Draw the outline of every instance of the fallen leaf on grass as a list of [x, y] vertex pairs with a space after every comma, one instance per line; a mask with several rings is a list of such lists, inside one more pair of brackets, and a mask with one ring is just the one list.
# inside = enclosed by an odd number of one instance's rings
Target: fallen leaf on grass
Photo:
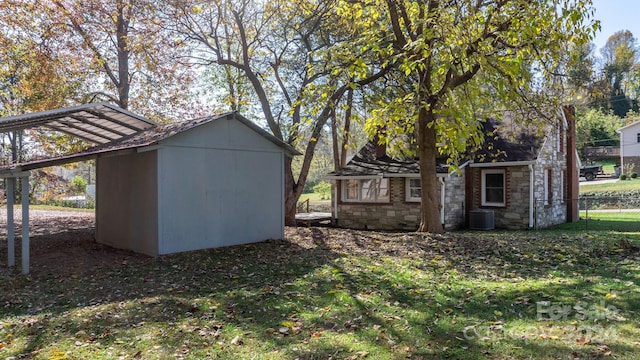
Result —
[[613, 354], [608, 346], [603, 344], [603, 345], [598, 346], [597, 348], [591, 351], [591, 354], [595, 356], [610, 356]]
[[585, 345], [589, 343], [590, 343], [590, 339], [582, 337], [583, 338], [580, 338], [576, 339], [576, 344], [581, 345]]
[[558, 336], [554, 335], [541, 334], [540, 333], [539, 338], [547, 340], [558, 340], [559, 338]]
[[369, 352], [367, 351], [360, 351], [348, 357], [347, 359], [351, 360], [355, 360], [360, 358], [364, 358], [368, 356], [369, 354]]
[[244, 343], [240, 337], [241, 336], [236, 336], [231, 340], [231, 344], [236, 345], [243, 345], [243, 343]]

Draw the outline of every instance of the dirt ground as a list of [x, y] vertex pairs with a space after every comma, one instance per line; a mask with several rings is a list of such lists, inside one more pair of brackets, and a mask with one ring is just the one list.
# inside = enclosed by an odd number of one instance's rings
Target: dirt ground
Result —
[[[95, 242], [95, 217], [93, 212], [59, 211], [32, 209], [30, 216], [31, 239], [30, 248], [30, 275], [35, 276], [55, 275], [55, 277], [76, 276], [87, 273], [101, 272], [123, 265], [147, 264], [155, 260], [151, 257], [125, 250], [119, 250]], [[428, 258], [436, 255], [442, 257], [458, 254], [473, 253], [478, 256], [496, 253], [502, 247], [508, 247], [509, 240], [485, 236], [481, 238], [454, 233], [426, 236], [414, 233], [398, 233], [370, 232], [331, 228], [286, 227], [285, 232], [286, 241], [297, 251], [320, 250], [322, 256], [361, 255], [382, 256], [417, 256]], [[21, 240], [20, 211], [15, 211], [16, 231], [16, 266], [10, 269], [7, 265], [6, 210], [0, 208], [0, 279], [21, 275]]]
[[[95, 214], [91, 212], [30, 209], [30, 275], [37, 276], [50, 274], [58, 276], [74, 276], [87, 272], [103, 271], [124, 264], [144, 264], [154, 260], [150, 257], [125, 250], [119, 250], [95, 242]], [[286, 227], [285, 237], [302, 249], [325, 247], [333, 252], [358, 253], [369, 253], [407, 251], [420, 252], [420, 250], [403, 243], [400, 250], [379, 246], [387, 234], [363, 233], [341, 229], [296, 227]], [[18, 208], [14, 212], [16, 227], [15, 252], [16, 256], [15, 260], [16, 266], [11, 268], [7, 267], [6, 208], [0, 208], [0, 277], [21, 275], [21, 212]]]
[[[111, 266], [115, 263], [135, 261], [148, 261], [148, 257], [127, 251], [118, 250], [99, 244], [95, 242], [95, 216], [93, 212], [45, 210], [31, 209], [30, 214], [30, 274], [42, 274], [51, 273], [61, 275], [75, 273], [80, 273], [86, 270]], [[16, 226], [16, 268], [7, 268], [7, 226], [6, 208], [0, 208], [0, 277], [20, 274], [21, 268], [21, 212], [18, 208], [14, 213]]]

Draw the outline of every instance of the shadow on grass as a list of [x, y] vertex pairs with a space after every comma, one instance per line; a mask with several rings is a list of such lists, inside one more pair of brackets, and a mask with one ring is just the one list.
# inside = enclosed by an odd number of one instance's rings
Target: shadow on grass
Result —
[[[273, 353], [274, 358], [318, 359], [357, 356], [377, 358], [453, 358], [460, 359], [491, 358], [502, 353], [512, 357], [558, 358], [578, 353], [582, 359], [599, 351], [595, 346], [574, 347], [581, 333], [566, 330], [576, 318], [575, 305], [598, 306], [603, 298], [630, 319], [640, 307], [639, 292], [629, 290], [627, 283], [640, 280], [625, 256], [607, 244], [580, 236], [571, 238], [559, 233], [457, 233], [433, 237], [417, 234], [390, 234], [313, 228], [292, 230], [287, 240], [167, 256], [154, 259], [92, 246], [84, 257], [88, 262], [100, 251], [113, 256], [111, 266], [73, 268], [75, 258], [66, 259], [70, 268], [56, 274], [50, 267], [27, 278], [15, 277], [0, 284], [0, 321], [10, 323], [13, 336], [25, 340], [21, 348], [13, 349], [11, 355], [36, 354], [54, 344], [69, 343], [72, 353], [86, 347], [100, 355], [112, 347], [127, 355], [158, 351], [158, 356], [248, 358], [258, 353]], [[540, 300], [571, 307], [572, 313], [555, 321], [538, 321]], [[617, 355], [633, 354], [634, 347], [612, 338], [606, 341], [608, 349]], [[554, 330], [564, 331], [564, 338], [554, 339]]]

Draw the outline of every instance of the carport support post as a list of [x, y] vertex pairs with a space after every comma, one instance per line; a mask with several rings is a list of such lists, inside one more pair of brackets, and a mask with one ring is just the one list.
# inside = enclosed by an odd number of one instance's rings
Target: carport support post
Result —
[[8, 259], [7, 263], [9, 267], [15, 266], [15, 231], [14, 218], [13, 207], [15, 200], [15, 178], [10, 177], [5, 179], [7, 192], [6, 196], [7, 200], [7, 225]]
[[29, 273], [30, 242], [29, 235], [29, 172], [27, 175], [22, 177], [21, 185], [22, 187], [22, 273], [25, 275]]

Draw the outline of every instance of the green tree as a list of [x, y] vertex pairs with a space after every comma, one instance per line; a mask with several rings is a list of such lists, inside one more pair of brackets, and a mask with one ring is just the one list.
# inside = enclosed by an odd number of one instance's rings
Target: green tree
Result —
[[85, 192], [86, 187], [88, 183], [83, 177], [79, 175], [75, 175], [72, 179], [69, 185], [70, 186], [70, 190], [75, 194], [81, 194]]
[[[192, 43], [192, 60], [206, 66], [225, 66], [240, 72], [251, 86], [256, 108], [260, 109], [260, 116], [274, 136], [304, 152], [299, 169], [294, 169], [292, 158], [285, 159], [285, 222], [294, 224], [297, 200], [303, 191], [320, 137], [325, 133], [325, 126], [349, 89], [355, 89], [370, 83], [381, 77], [385, 71], [381, 66], [368, 66], [379, 60], [367, 56], [365, 49], [360, 46], [358, 33], [349, 22], [335, 13], [337, 0], [282, 0], [263, 2], [244, 0], [217, 0], [213, 1], [181, 0], [174, 3], [176, 11], [180, 13], [174, 30]], [[356, 78], [352, 76], [356, 68], [361, 70]]]
[[586, 89], [590, 87], [594, 74], [594, 62], [593, 53], [595, 46], [592, 42], [577, 45], [572, 48], [570, 52], [570, 57], [567, 66], [567, 82], [570, 87], [577, 90]]
[[585, 111], [578, 111], [576, 118], [576, 145], [580, 151], [586, 146], [599, 146], [614, 145], [618, 144], [618, 135], [615, 130], [624, 125], [623, 120], [611, 113], [606, 113], [599, 109], [588, 109]]
[[[25, 34], [15, 31], [4, 21], [4, 17], [0, 16], [0, 116], [8, 116], [60, 107], [65, 105], [69, 99], [76, 97], [78, 92], [80, 83], [79, 79], [65, 73], [65, 59], [50, 49], [47, 44], [39, 43]], [[2, 135], [2, 143], [6, 150], [6, 161], [15, 163], [24, 160], [28, 151], [23, 140], [26, 135], [46, 145], [56, 143], [49, 138], [45, 139], [42, 132], [19, 130]], [[78, 142], [68, 142], [74, 144]]]
[[36, 0], [7, 0], [0, 3], [0, 20], [12, 34], [21, 34], [21, 37], [46, 47], [52, 53], [65, 60], [64, 65], [59, 68], [69, 78], [82, 79], [82, 97], [79, 102], [107, 101], [114, 103], [125, 109], [131, 109], [157, 120], [166, 119], [168, 114], [174, 115], [185, 108], [192, 76], [183, 57], [184, 43], [181, 39], [173, 37], [164, 27], [173, 15], [166, 11], [166, 3], [147, 0], [67, 0], [40, 1]]
[[632, 75], [632, 71], [636, 63], [637, 55], [637, 49], [636, 40], [633, 35], [629, 30], [622, 30], [615, 33], [609, 37], [606, 44], [601, 50], [604, 60], [603, 72], [608, 88], [608, 104], [610, 109], [613, 110], [614, 114], [621, 118], [625, 117], [632, 108], [632, 101], [627, 95], [627, 87]]
[[[481, 141], [479, 124], [484, 115], [481, 110], [495, 106], [501, 110], [516, 106], [531, 108], [557, 103], [546, 84], [553, 84], [553, 75], [559, 67], [559, 60], [569, 46], [586, 42], [599, 25], [586, 20], [593, 11], [589, 1], [467, 0], [440, 1], [436, 0], [376, 0], [344, 1], [340, 4], [340, 13], [362, 29], [362, 36], [367, 38], [372, 51], [384, 57], [410, 80], [411, 91], [387, 102], [385, 115], [402, 115], [405, 119], [402, 124], [413, 124], [417, 132], [417, 151], [421, 170], [422, 192], [421, 231], [442, 232], [437, 197], [436, 158], [439, 154], [454, 155], [466, 149], [468, 143]], [[403, 131], [412, 127], [403, 125]]]

